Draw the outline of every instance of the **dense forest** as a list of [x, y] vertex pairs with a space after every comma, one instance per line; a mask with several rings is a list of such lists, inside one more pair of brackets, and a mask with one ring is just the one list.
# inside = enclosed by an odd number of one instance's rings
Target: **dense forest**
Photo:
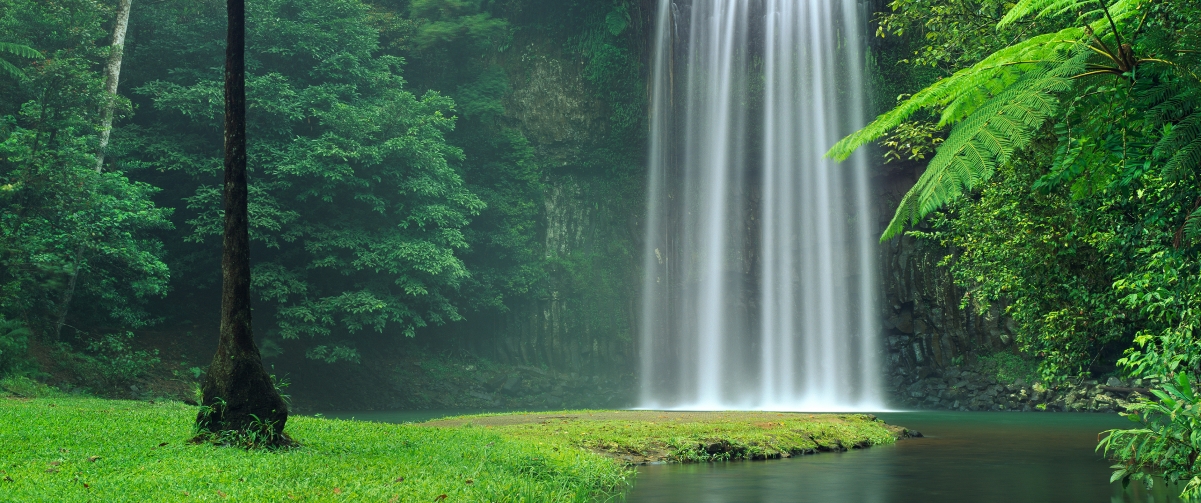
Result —
[[[360, 408], [627, 406], [633, 394], [647, 144], [648, 80], [655, 2], [635, 0], [260, 0], [248, 3], [246, 51], [254, 332], [268, 367], [292, 380], [299, 409]], [[1128, 410], [1155, 428], [1110, 436], [1104, 445], [1123, 461], [1120, 477], [1157, 473], [1188, 481], [1196, 471], [1198, 398], [1192, 391], [1201, 371], [1201, 141], [1201, 4], [1193, 0], [895, 0], [861, 5], [872, 13], [866, 62], [875, 121], [832, 147], [828, 156], [843, 159], [859, 148], [871, 148], [883, 212], [880, 267], [920, 252], [935, 258], [928, 278], [882, 273], [886, 293], [919, 281], [950, 307], [929, 308], [919, 296], [884, 299], [883, 330], [899, 343], [890, 343], [896, 395], [919, 379], [986, 361], [995, 377], [1051, 387], [1111, 378], [1160, 401], [1131, 401]], [[190, 397], [214, 348], [221, 276], [224, 0], [126, 2], [128, 22], [120, 20], [121, 3], [103, 0], [0, 0], [0, 376], [22, 376], [79, 392], [121, 398]], [[932, 320], [966, 320], [962, 338]]]
[[[251, 3], [248, 14], [249, 152], [256, 334], [268, 361], [318, 372], [361, 365], [363, 352], [422, 334], [433, 346], [418, 351], [489, 356], [508, 349], [508, 362], [582, 373], [580, 354], [607, 350], [631, 339], [629, 265], [633, 263], [631, 215], [618, 212], [639, 207], [645, 98], [641, 61], [645, 13], [631, 2], [482, 2], [450, 1], [348, 2], [273, 1]], [[133, 2], [123, 47], [113, 46], [114, 4], [94, 1], [7, 2], [0, 10], [4, 25], [4, 284], [0, 365], [4, 372], [41, 371], [97, 391], [122, 388], [165, 365], [179, 376], [197, 377], [214, 341], [222, 209], [220, 191], [224, 2]], [[534, 317], [545, 309], [568, 320], [518, 347], [503, 342], [542, 327]], [[105, 89], [106, 61], [120, 53], [117, 93]], [[165, 350], [185, 347], [186, 361]], [[102, 149], [97, 138], [112, 136]]]

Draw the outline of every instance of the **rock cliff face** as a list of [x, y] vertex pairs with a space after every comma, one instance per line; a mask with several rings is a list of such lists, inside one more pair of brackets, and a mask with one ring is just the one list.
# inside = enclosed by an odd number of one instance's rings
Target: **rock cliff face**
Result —
[[634, 357], [633, 335], [638, 284], [637, 244], [641, 239], [637, 225], [644, 206], [641, 174], [619, 155], [606, 155], [609, 107], [604, 94], [585, 78], [586, 63], [571, 58], [558, 44], [534, 40], [501, 55], [498, 62], [509, 77], [509, 92], [504, 98], [504, 120], [528, 139], [543, 173], [540, 235], [543, 263], [530, 266], [544, 268], [544, 278], [523, 297], [506, 299], [506, 312], [477, 313], [466, 322], [441, 330], [437, 337], [448, 335], [452, 346], [468, 348], [472, 353], [500, 363], [544, 369], [554, 374], [631, 380]]
[[[903, 402], [912, 402], [905, 386], [940, 370], [961, 365], [967, 356], [1002, 349], [1012, 342], [1012, 325], [997, 305], [981, 316], [971, 309], [961, 309], [959, 305], [965, 291], [954, 283], [947, 268], [938, 264], [952, 251], [933, 242], [905, 236], [882, 243], [879, 251], [881, 278], [881, 323], [887, 356], [889, 374], [886, 378], [895, 396]], [[876, 182], [879, 228], [885, 227], [903, 194], [913, 185], [924, 167], [916, 162], [878, 167], [879, 177]]]

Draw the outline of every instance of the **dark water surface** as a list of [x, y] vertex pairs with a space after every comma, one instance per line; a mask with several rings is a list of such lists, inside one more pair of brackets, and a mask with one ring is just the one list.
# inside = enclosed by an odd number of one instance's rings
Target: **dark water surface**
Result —
[[1094, 451], [1098, 432], [1133, 425], [1121, 416], [1105, 414], [945, 412], [879, 413], [883, 420], [923, 432], [925, 438], [902, 440], [895, 445], [840, 453], [827, 453], [777, 461], [684, 465], [654, 465], [641, 468], [627, 503], [692, 503], [725, 502], [756, 503], [807, 502], [839, 503], [1022, 502], [1155, 503], [1178, 500], [1160, 484], [1150, 493], [1137, 486], [1123, 492], [1120, 483], [1109, 484], [1110, 464]]

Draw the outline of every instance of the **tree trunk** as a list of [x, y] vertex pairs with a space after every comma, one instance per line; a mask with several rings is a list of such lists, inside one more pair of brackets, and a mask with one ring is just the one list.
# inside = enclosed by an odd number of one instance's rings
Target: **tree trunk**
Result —
[[[97, 154], [96, 173], [101, 172], [104, 163], [105, 151], [109, 142], [114, 113], [124, 48], [124, 42], [127, 30], [132, 0], [120, 0], [116, 15], [110, 52], [105, 69], [105, 80], [106, 100], [101, 109], [101, 118], [100, 136]], [[76, 250], [74, 263], [66, 289], [60, 302], [59, 314], [55, 326], [55, 340], [59, 340], [76, 287], [78, 272], [82, 259], [83, 247], [81, 243]]]
[[247, 202], [244, 49], [245, 0], [227, 0], [228, 30], [225, 78], [225, 178], [224, 183], [225, 221], [222, 272], [223, 277], [219, 345], [202, 385], [203, 403], [197, 418], [197, 428], [204, 433], [233, 432], [255, 434], [254, 443], [278, 444], [290, 442], [282, 435], [288, 412], [287, 407], [262, 365], [260, 353], [252, 337], [251, 324], [249, 248]]
[[105, 70], [105, 85], [107, 102], [102, 110], [102, 117], [97, 157], [96, 171], [101, 172], [105, 156], [105, 151], [109, 143], [117, 95], [118, 83], [124, 51], [124, 43], [127, 30], [132, 0], [119, 0], [110, 53]]

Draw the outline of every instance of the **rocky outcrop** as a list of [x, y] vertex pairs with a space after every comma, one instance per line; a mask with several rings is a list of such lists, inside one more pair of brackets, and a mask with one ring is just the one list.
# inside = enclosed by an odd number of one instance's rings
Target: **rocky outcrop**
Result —
[[966, 365], [952, 365], [938, 370], [923, 366], [920, 372], [907, 376], [893, 374], [891, 384], [898, 407], [909, 409], [931, 409], [969, 411], [1086, 412], [1112, 413], [1124, 411], [1129, 403], [1148, 393], [1141, 379], [1129, 383], [1112, 377], [1104, 383], [1093, 380], [1071, 381], [1051, 386], [1038, 382], [1027, 382], [1019, 378], [1008, 382], [1000, 380], [990, 366], [973, 363]]

